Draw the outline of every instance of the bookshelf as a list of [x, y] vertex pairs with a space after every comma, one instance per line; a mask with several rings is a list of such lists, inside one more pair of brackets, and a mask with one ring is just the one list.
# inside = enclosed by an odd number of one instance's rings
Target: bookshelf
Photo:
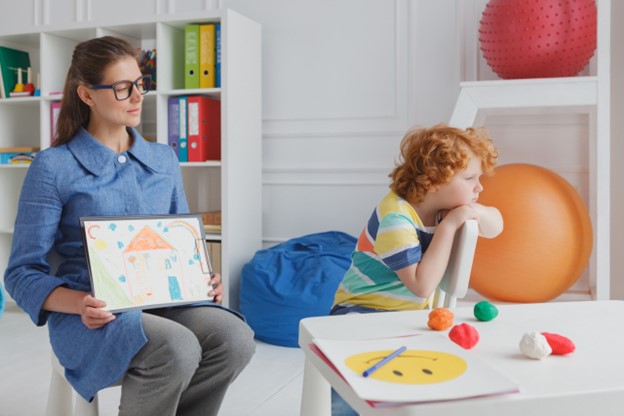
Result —
[[[181, 163], [189, 207], [192, 212], [222, 210], [222, 228], [220, 233], [210, 235], [210, 240], [221, 241], [221, 272], [225, 288], [224, 304], [237, 310], [241, 268], [261, 246], [261, 28], [259, 24], [229, 9], [197, 13], [153, 16], [131, 23], [120, 24], [101, 22], [96, 26], [83, 22], [61, 26], [41, 26], [28, 33], [3, 33], [0, 29], [0, 45], [29, 52], [34, 74], [40, 73], [41, 97], [0, 99], [0, 147], [49, 147], [51, 134], [50, 107], [52, 102], [59, 100], [74, 47], [81, 41], [107, 35], [122, 37], [140, 49], [157, 49], [157, 71], [158, 89], [145, 95], [142, 122], [138, 129], [143, 135], [164, 144], [168, 142], [168, 97], [197, 94], [206, 95], [221, 101], [221, 161]], [[221, 88], [186, 90], [184, 86], [184, 25], [191, 23], [214, 23], [221, 22]], [[0, 243], [0, 270], [4, 271], [8, 262], [18, 201], [27, 166], [0, 165]]]

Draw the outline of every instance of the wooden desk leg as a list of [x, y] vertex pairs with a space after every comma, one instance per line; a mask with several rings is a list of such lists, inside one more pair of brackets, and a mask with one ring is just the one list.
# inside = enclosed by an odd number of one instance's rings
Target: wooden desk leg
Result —
[[331, 416], [331, 385], [322, 376], [314, 366], [310, 362], [306, 357], [304, 365], [303, 385], [302, 392], [301, 409], [300, 416]]

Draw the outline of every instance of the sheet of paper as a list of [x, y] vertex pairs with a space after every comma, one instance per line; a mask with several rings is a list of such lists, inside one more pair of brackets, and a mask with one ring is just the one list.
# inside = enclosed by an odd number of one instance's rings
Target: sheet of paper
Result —
[[[377, 407], [423, 402], [450, 400], [514, 392], [518, 392], [518, 386], [506, 377], [476, 357], [469, 351], [463, 349], [448, 339], [445, 334], [432, 333], [409, 337], [347, 341], [315, 339], [314, 343], [353, 389], [357, 395]], [[407, 350], [367, 377], [362, 376], [362, 372], [402, 346], [406, 346]]]

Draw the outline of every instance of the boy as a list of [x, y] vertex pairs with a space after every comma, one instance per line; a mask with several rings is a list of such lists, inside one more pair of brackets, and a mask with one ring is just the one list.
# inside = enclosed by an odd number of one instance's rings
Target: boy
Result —
[[496, 208], [484, 206], [476, 202], [482, 189], [479, 179], [483, 173], [492, 174], [498, 154], [486, 132], [472, 128], [464, 130], [441, 124], [428, 128], [411, 128], [402, 139], [400, 162], [389, 176], [392, 180], [389, 192], [375, 209], [360, 236], [352, 260], [352, 265], [345, 275], [336, 293], [331, 315], [362, 312], [423, 309], [428, 306], [431, 296], [441, 280], [447, 266], [455, 233], [468, 218], [478, 220], [480, 236], [493, 238], [500, 234], [503, 228], [502, 216]]

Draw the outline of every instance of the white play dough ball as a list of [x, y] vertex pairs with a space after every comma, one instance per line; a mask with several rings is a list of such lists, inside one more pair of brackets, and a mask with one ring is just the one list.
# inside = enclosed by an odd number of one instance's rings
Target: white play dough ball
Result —
[[541, 359], [551, 354], [552, 350], [547, 340], [541, 333], [537, 332], [526, 332], [523, 336], [519, 344], [520, 349], [523, 354], [529, 358], [534, 359]]

